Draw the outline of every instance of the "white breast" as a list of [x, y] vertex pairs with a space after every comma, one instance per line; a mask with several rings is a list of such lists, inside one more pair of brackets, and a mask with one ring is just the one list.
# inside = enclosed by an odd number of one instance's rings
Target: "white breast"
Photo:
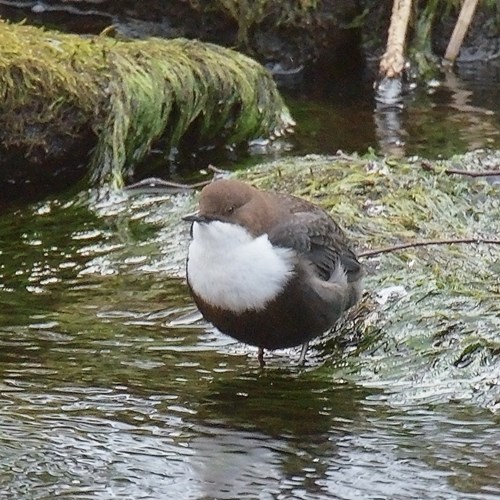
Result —
[[261, 310], [270, 301], [280, 293], [293, 274], [295, 252], [290, 249], [273, 247], [266, 234], [255, 238], [241, 226], [234, 224], [217, 221], [213, 221], [207, 224], [193, 223], [193, 239], [189, 247], [187, 268], [189, 284], [197, 295], [212, 305], [238, 313], [247, 310]]

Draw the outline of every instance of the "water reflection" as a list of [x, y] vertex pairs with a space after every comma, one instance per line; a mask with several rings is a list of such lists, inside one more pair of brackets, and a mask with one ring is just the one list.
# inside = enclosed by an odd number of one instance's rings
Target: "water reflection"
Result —
[[[475, 80], [464, 80], [452, 72], [444, 73], [441, 79], [400, 88], [399, 82], [390, 81], [376, 93], [368, 87], [358, 94], [350, 97], [330, 95], [328, 100], [318, 100], [303, 94], [296, 100], [290, 97], [289, 102], [299, 126], [296, 136], [291, 139], [295, 147], [294, 151], [299, 154], [312, 152], [333, 154], [340, 150], [350, 152], [364, 152], [370, 147], [381, 154], [398, 157], [417, 155], [428, 158], [445, 158], [478, 148], [500, 148], [500, 96], [498, 82]], [[402, 90], [398, 97], [397, 90]]]
[[[448, 157], [465, 149], [470, 150], [487, 147], [498, 147], [500, 140], [498, 107], [488, 108], [474, 104], [475, 98], [474, 87], [469, 87], [452, 72], [448, 72], [442, 81], [430, 81], [426, 89], [419, 88], [402, 95], [399, 101], [390, 100], [391, 95], [380, 95], [381, 99], [377, 99], [374, 112], [374, 118], [378, 142], [377, 149], [384, 154], [397, 157], [413, 154], [425, 155], [429, 150], [431, 156]], [[381, 89], [382, 94], [390, 90]]]
[[403, 411], [388, 408], [375, 396], [354, 387], [294, 377], [281, 373], [242, 373], [235, 371], [207, 392], [192, 386], [193, 379], [186, 380], [175, 390], [167, 380], [162, 393], [134, 394], [126, 386], [104, 387], [64, 386], [42, 392], [33, 385], [2, 392], [2, 402], [17, 407], [14, 413], [2, 404], [0, 446], [3, 472], [0, 482], [7, 497], [46, 498], [64, 494], [72, 498], [163, 498], [165, 490], [179, 498], [360, 498], [441, 498], [445, 497], [492, 498], [499, 493], [496, 443], [500, 437], [499, 427], [490, 414], [463, 408], [428, 408], [416, 406]]

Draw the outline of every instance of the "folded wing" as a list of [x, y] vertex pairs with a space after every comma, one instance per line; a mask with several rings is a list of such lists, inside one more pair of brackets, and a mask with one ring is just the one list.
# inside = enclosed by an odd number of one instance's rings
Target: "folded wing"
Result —
[[329, 280], [335, 273], [340, 264], [345, 271], [348, 283], [358, 281], [362, 275], [362, 267], [353, 251], [349, 248], [344, 234], [337, 224], [322, 210], [293, 213], [284, 224], [275, 226], [267, 236], [274, 245], [293, 249], [312, 263], [319, 277], [325, 281]]

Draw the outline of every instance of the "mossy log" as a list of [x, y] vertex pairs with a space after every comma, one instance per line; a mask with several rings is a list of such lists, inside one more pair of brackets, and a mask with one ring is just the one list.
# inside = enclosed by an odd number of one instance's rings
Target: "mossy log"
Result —
[[0, 111], [0, 183], [7, 181], [14, 170], [22, 170], [25, 176], [38, 167], [63, 162], [71, 156], [81, 162], [83, 153], [89, 153], [88, 163], [92, 178], [120, 186], [135, 164], [159, 141], [167, 156], [176, 148], [241, 143], [256, 137], [282, 134], [294, 125], [270, 75], [260, 64], [234, 51], [214, 45], [184, 39], [119, 41], [106, 36], [83, 37], [42, 30], [31, 26], [7, 23], [0, 20], [0, 93], [2, 100]]

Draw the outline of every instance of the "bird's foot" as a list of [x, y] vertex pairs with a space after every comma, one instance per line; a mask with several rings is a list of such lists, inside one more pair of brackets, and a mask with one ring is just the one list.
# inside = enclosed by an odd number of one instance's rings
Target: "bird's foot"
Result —
[[258, 354], [257, 359], [258, 357], [259, 364], [261, 368], [264, 368], [265, 364], [264, 357], [264, 349], [261, 347], [259, 347], [258, 350]]
[[302, 344], [302, 347], [300, 355], [298, 362], [298, 365], [301, 366], [305, 364], [307, 350], [308, 350], [309, 343], [307, 340], [306, 342]]

